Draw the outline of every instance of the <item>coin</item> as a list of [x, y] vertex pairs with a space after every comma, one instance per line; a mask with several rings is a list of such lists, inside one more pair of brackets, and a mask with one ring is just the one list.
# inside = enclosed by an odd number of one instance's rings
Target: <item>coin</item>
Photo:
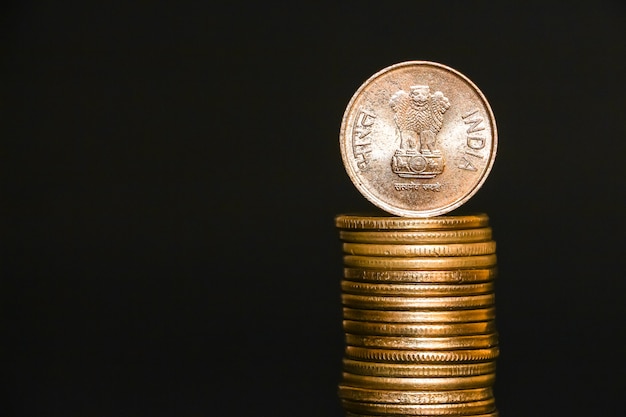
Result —
[[398, 391], [352, 387], [347, 385], [339, 384], [339, 397], [343, 399], [347, 399], [355, 401], [364, 401], [376, 403], [417, 404], [459, 403], [483, 400], [488, 399], [493, 397], [493, 389], [489, 387], [461, 390], [431, 391], [420, 391], [406, 390]]
[[491, 320], [495, 319], [495, 307], [479, 309], [467, 310], [435, 311], [431, 310], [401, 311], [389, 311], [365, 309], [358, 309], [343, 307], [343, 318], [349, 320], [392, 323], [461, 323]]
[[404, 377], [385, 377], [358, 375], [347, 372], [343, 372], [343, 382], [348, 385], [358, 387], [382, 389], [392, 389], [399, 390], [403, 389], [416, 390], [454, 390], [479, 388], [492, 386], [495, 381], [495, 373], [474, 376], [454, 377], [426, 377], [422, 378]]
[[474, 415], [489, 412], [495, 410], [495, 398], [493, 398], [477, 401], [461, 403], [441, 404], [396, 404], [382, 403], [360, 402], [343, 399], [342, 404], [345, 410], [376, 415], [381, 414], [396, 416], [407, 416], [416, 415], [445, 416]]
[[429, 364], [415, 363], [411, 364], [401, 363], [381, 363], [343, 358], [343, 369], [348, 372], [362, 375], [379, 376], [402, 377], [449, 377], [464, 376], [481, 375], [495, 372], [496, 368], [495, 361], [464, 364]]
[[[351, 412], [346, 412], [345, 416], [348, 417], [381, 417], [386, 416], [384, 417], [390, 416], [387, 414], [380, 414], [374, 415], [369, 413], [367, 414], [363, 414]], [[466, 417], [499, 417], [499, 412], [496, 410], [493, 411], [488, 413], [482, 414], [474, 414], [470, 416], [469, 415]], [[405, 416], [409, 416], [406, 414], [402, 415]], [[456, 416], [461, 416], [457, 414]], [[421, 417], [419, 416], [414, 416], [417, 417]], [[394, 416], [395, 417], [398, 415]]]
[[483, 349], [497, 346], [498, 342], [498, 336], [496, 332], [483, 335], [468, 335], [449, 337], [418, 337], [363, 335], [345, 334], [345, 338], [347, 346], [355, 346], [379, 348], [400, 349], [441, 350], [474, 349]]
[[353, 346], [346, 346], [345, 353], [347, 357], [357, 359], [380, 362], [386, 362], [399, 363], [403, 362], [410, 363], [444, 363], [479, 362], [491, 360], [495, 360], [499, 354], [499, 348], [496, 346], [490, 348], [476, 349], [466, 349], [445, 351], [443, 350], [412, 350], [390, 349], [381, 349]]
[[357, 230], [410, 230], [417, 231], [432, 230], [461, 229], [487, 227], [489, 223], [489, 217], [484, 213], [477, 213], [479, 214], [450, 216], [440, 216], [433, 218], [414, 218], [383, 216], [370, 216], [358, 214], [342, 214], [335, 217], [335, 221], [336, 227], [340, 229]]
[[475, 194], [485, 181], [493, 165], [497, 147], [497, 130], [493, 113], [485, 97], [475, 84], [458, 71], [438, 63], [423, 61], [409, 61], [387, 67], [373, 75], [356, 91], [345, 110], [340, 131], [340, 145], [343, 162], [348, 175], [358, 190], [372, 203], [386, 212], [401, 216], [426, 217], [442, 215], [460, 206]]
[[378, 282], [419, 283], [434, 283], [443, 284], [454, 283], [456, 284], [491, 281], [497, 277], [497, 268], [494, 266], [489, 268], [442, 271], [424, 270], [375, 270], [363, 268], [344, 268], [344, 278], [351, 280]]
[[375, 335], [404, 336], [420, 336], [424, 337], [441, 336], [453, 336], [491, 333], [496, 331], [495, 320], [464, 323], [425, 324], [401, 323], [384, 323], [344, 320], [343, 327], [346, 333], [358, 334]]
[[492, 229], [489, 227], [482, 228], [450, 230], [410, 231], [362, 231], [340, 230], [339, 235], [340, 239], [347, 242], [364, 243], [383, 243], [406, 244], [443, 243], [459, 243], [478, 242], [491, 240], [492, 236]]
[[434, 244], [381, 244], [359, 243], [343, 243], [343, 249], [344, 253], [354, 255], [377, 256], [421, 257], [444, 257], [446, 256], [453, 257], [485, 255], [495, 253], [496, 247], [496, 242], [492, 240], [484, 242], [460, 243]]
[[463, 296], [429, 297], [403, 297], [362, 295], [348, 294], [345, 293], [341, 296], [343, 305], [350, 307], [359, 308], [383, 310], [393, 309], [398, 310], [413, 310], [417, 309], [428, 310], [474, 309], [484, 307], [492, 306], [495, 302], [495, 293]]
[[488, 255], [457, 257], [384, 257], [375, 256], [344, 255], [344, 265], [349, 267], [370, 268], [374, 268], [388, 270], [408, 270], [412, 269], [421, 270], [446, 270], [459, 269], [482, 268], [492, 267], [496, 265], [497, 258], [495, 254]]
[[494, 288], [493, 281], [471, 284], [456, 285], [454, 284], [418, 284], [404, 283], [400, 284], [390, 283], [377, 284], [356, 281], [352, 281], [344, 279], [341, 282], [342, 291], [346, 293], [374, 295], [411, 296], [429, 297], [436, 296], [452, 296], [481, 294], [493, 292]]

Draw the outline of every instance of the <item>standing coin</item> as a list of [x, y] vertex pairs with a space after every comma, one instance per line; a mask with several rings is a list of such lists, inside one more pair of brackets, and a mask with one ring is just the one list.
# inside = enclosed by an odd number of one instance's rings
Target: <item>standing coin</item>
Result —
[[348, 175], [359, 191], [376, 206], [392, 214], [410, 217], [431, 217], [446, 213], [460, 206], [475, 194], [485, 181], [493, 165], [497, 147], [497, 131], [492, 111], [482, 92], [466, 77], [454, 69], [437, 63], [422, 61], [409, 61], [390, 66], [373, 75], [359, 88], [350, 101], [344, 114], [340, 134], [341, 155]]

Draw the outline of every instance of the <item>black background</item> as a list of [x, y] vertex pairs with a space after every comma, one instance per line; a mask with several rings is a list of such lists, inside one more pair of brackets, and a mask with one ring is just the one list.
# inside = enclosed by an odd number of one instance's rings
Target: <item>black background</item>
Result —
[[502, 416], [619, 415], [623, 409], [625, 312], [624, 235], [626, 131], [625, 104], [626, 8], [618, 2], [493, 4], [489, 2], [362, 2], [312, 6], [293, 1], [279, 6], [205, 2], [95, 4], [88, 2], [40, 4], [18, 3], [3, 9], [1, 42], [2, 174], [2, 342], [3, 416], [343, 416], [336, 392], [344, 347], [340, 304], [341, 252], [333, 217], [340, 213], [373, 210], [345, 174], [338, 146], [340, 121], [350, 97], [370, 75], [394, 63], [409, 60], [432, 60], [456, 68], [477, 84], [492, 105], [499, 131], [498, 157], [486, 184], [462, 209], [489, 213], [497, 244], [500, 273], [496, 290], [500, 339], [496, 400]]

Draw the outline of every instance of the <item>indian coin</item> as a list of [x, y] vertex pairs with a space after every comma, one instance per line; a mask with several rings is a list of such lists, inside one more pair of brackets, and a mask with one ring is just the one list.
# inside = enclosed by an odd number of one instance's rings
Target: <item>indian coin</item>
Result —
[[452, 230], [407, 231], [363, 231], [341, 230], [339, 232], [340, 240], [347, 242], [364, 243], [383, 243], [406, 244], [445, 243], [459, 243], [478, 242], [491, 240], [492, 236], [492, 231], [491, 227], [485, 227], [481, 228]]
[[356, 387], [399, 390], [403, 389], [414, 390], [455, 390], [488, 387], [492, 386], [495, 381], [495, 373], [474, 376], [454, 377], [426, 377], [422, 378], [404, 377], [385, 377], [358, 375], [343, 371], [342, 378], [343, 383]]
[[370, 77], [356, 92], [350, 101], [343, 116], [340, 133], [341, 156], [348, 175], [358, 190], [372, 203], [386, 212], [401, 216], [430, 217], [446, 213], [460, 206], [475, 194], [485, 181], [493, 165], [497, 147], [497, 131], [492, 111], [482, 92], [466, 76], [451, 68], [437, 63], [422, 61], [409, 61], [387, 67]]
[[413, 404], [438, 404], [445, 403], [447, 404], [477, 401], [493, 398], [493, 388], [489, 387], [461, 390], [433, 391], [417, 391], [405, 390], [401, 391], [361, 388], [340, 384], [339, 387], [339, 398], [355, 401], [378, 403]]
[[346, 294], [341, 295], [343, 305], [348, 307], [369, 309], [376, 310], [386, 310], [390, 309], [399, 310], [434, 310], [473, 309], [495, 305], [495, 293], [463, 296], [431, 297], [406, 297], [378, 296]]
[[350, 267], [366, 268], [390, 270], [408, 270], [412, 269], [425, 270], [451, 270], [455, 269], [488, 268], [497, 265], [497, 258], [495, 254], [489, 254], [489, 255], [449, 257], [384, 257], [378, 256], [344, 255], [344, 265]]
[[343, 318], [347, 320], [351, 320], [371, 322], [396, 323], [463, 323], [492, 320], [495, 319], [495, 307], [467, 310], [457, 310], [443, 311], [431, 310], [399, 311], [361, 309], [357, 309], [346, 307], [343, 308]]
[[[351, 412], [347, 412], [345, 417], [385, 417], [389, 416], [386, 414], [379, 414], [375, 415], [371, 414], [368, 413], [367, 415], [358, 413]], [[482, 414], [474, 414], [466, 417], [499, 417], [499, 412], [496, 410], [493, 411], [488, 413]], [[405, 417], [408, 414], [404, 414]], [[421, 417], [419, 416], [414, 416], [417, 417]]]
[[495, 361], [464, 364], [425, 364], [419, 363], [415, 364], [397, 363], [383, 363], [355, 360], [347, 358], [343, 360], [343, 369], [348, 372], [362, 375], [379, 376], [402, 377], [450, 377], [480, 375], [496, 372], [496, 365]]
[[477, 401], [462, 403], [440, 404], [399, 404], [360, 402], [342, 399], [342, 405], [345, 410], [372, 415], [413, 416], [448, 416], [473, 415], [486, 413], [495, 410], [495, 398], [493, 398]]
[[364, 268], [358, 268], [350, 267], [344, 268], [344, 278], [355, 281], [406, 283], [427, 283], [448, 284], [452, 283], [456, 284], [480, 282], [485, 282], [493, 280], [497, 277], [497, 268], [494, 266], [489, 268], [442, 271], [424, 270], [376, 270]]
[[422, 297], [445, 296], [455, 296], [481, 294], [489, 293], [494, 291], [494, 285], [493, 281], [481, 282], [483, 283], [457, 285], [453, 284], [410, 284], [403, 283], [399, 284], [393, 283], [385, 283], [383, 284], [354, 281], [343, 279], [341, 283], [342, 292], [353, 294], [404, 296], [417, 296]]
[[457, 363], [480, 362], [494, 360], [499, 356], [499, 348], [496, 346], [490, 348], [451, 350], [447, 351], [441, 350], [411, 350], [389, 349], [381, 349], [353, 346], [346, 346], [345, 352], [346, 357], [355, 359], [379, 362], [403, 363]]
[[488, 227], [489, 221], [489, 217], [483, 213], [478, 214], [453, 216], [440, 216], [433, 218], [414, 218], [383, 216], [371, 216], [356, 214], [343, 214], [335, 217], [335, 226], [340, 229], [356, 230], [360, 231], [365, 230], [411, 230], [416, 231], [433, 230], [462, 229]]
[[419, 337], [364, 335], [345, 334], [346, 345], [377, 348], [402, 349], [437, 350], [479, 349], [487, 349], [498, 345], [498, 336], [496, 332], [484, 335], [477, 335], [446, 337]]
[[432, 336], [453, 336], [492, 333], [496, 331], [495, 320], [464, 323], [429, 324], [395, 323], [384, 323], [344, 320], [343, 327], [346, 333], [372, 335], [407, 336], [434, 337]]
[[485, 255], [495, 253], [496, 249], [496, 243], [492, 239], [491, 241], [466, 243], [434, 244], [382, 244], [360, 243], [353, 243], [349, 242], [343, 243], [343, 252], [352, 255], [377, 256], [419, 257], [455, 257]]

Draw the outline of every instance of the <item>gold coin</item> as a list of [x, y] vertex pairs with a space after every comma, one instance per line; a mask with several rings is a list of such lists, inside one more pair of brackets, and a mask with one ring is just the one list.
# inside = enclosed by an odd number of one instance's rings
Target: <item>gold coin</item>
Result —
[[497, 274], [497, 267], [490, 268], [443, 271], [421, 270], [376, 270], [360, 268], [344, 268], [344, 278], [351, 280], [381, 282], [422, 283], [443, 283], [447, 284], [451, 283], [458, 284], [490, 281], [496, 278]]
[[343, 294], [341, 296], [343, 305], [350, 307], [357, 308], [384, 310], [390, 309], [399, 310], [413, 310], [417, 309], [438, 310], [465, 309], [473, 309], [491, 306], [495, 303], [495, 293], [464, 296], [430, 297], [404, 297], [382, 296], [373, 296], [349, 294]]
[[363, 231], [339, 230], [339, 236], [342, 241], [360, 243], [385, 243], [404, 244], [447, 243], [457, 243], [478, 242], [491, 240], [492, 236], [492, 230], [489, 226], [484, 228], [443, 230], [413, 231]]
[[457, 269], [486, 268], [495, 266], [497, 262], [496, 254], [489, 255], [454, 257], [423, 257], [419, 258], [387, 257], [348, 255], [344, 255], [344, 265], [349, 267], [368, 268], [373, 268], [389, 270], [408, 270], [412, 269], [425, 270], [450, 270]]
[[[381, 414], [376, 415], [370, 414], [362, 414], [350, 412], [346, 412], [345, 416], [348, 417], [386, 417], [389, 415]], [[496, 410], [493, 411], [485, 414], [474, 414], [470, 416], [466, 416], [469, 417], [499, 417], [499, 412]], [[402, 415], [405, 416], [409, 416], [406, 414]], [[418, 417], [420, 416], [416, 416], [414, 417]]]
[[341, 287], [343, 292], [353, 294], [381, 295], [404, 296], [418, 296], [422, 297], [472, 295], [489, 293], [494, 291], [494, 286], [493, 282], [485, 282], [474, 284], [457, 285], [453, 284], [399, 284], [391, 283], [377, 284], [346, 280], [341, 280]]
[[496, 331], [495, 320], [464, 323], [425, 324], [389, 323], [380, 323], [359, 321], [343, 320], [343, 327], [345, 332], [353, 334], [381, 335], [396, 336], [420, 336], [424, 337], [443, 336], [453, 336], [491, 333]]
[[452, 416], [481, 414], [495, 410], [495, 398], [493, 398], [477, 401], [463, 403], [441, 404], [399, 404], [360, 402], [343, 399], [341, 402], [344, 410], [371, 415], [378, 415], [409, 416], [413, 415], [428, 416]]
[[404, 377], [450, 377], [480, 375], [494, 373], [496, 369], [496, 365], [495, 361], [491, 361], [478, 363], [460, 364], [425, 364], [383, 363], [355, 360], [347, 358], [343, 360], [343, 369], [347, 372], [355, 374], [375, 376]]
[[433, 377], [429, 378], [393, 377], [366, 376], [343, 372], [342, 377], [343, 383], [349, 385], [357, 387], [381, 389], [404, 390], [454, 390], [480, 388], [492, 386], [495, 381], [495, 373], [474, 376], [454, 377]]
[[482, 349], [494, 347], [498, 345], [498, 336], [496, 332], [483, 335], [468, 335], [449, 337], [407, 337], [368, 335], [345, 334], [345, 341], [347, 346], [358, 346], [372, 348], [405, 349], [434, 350]]
[[343, 243], [343, 249], [344, 253], [352, 255], [377, 256], [382, 257], [392, 256], [405, 257], [461, 257], [494, 254], [496, 251], [496, 242], [492, 240], [485, 242], [459, 243], [443, 244], [381, 244], [359, 243]]
[[418, 231], [422, 230], [451, 229], [462, 229], [487, 227], [489, 223], [489, 217], [483, 213], [460, 216], [438, 216], [434, 218], [412, 218], [389, 216], [368, 216], [356, 214], [343, 214], [335, 217], [335, 224], [337, 228], [362, 231], [363, 230], [411, 230]]
[[438, 351], [383, 349], [378, 349], [354, 346], [346, 346], [345, 353], [347, 358], [380, 362], [403, 363], [441, 363], [480, 362], [494, 360], [499, 356], [499, 348], [496, 346], [490, 348], [480, 349], [468, 349], [449, 351]]
[[349, 177], [358, 190], [372, 203], [386, 212], [401, 216], [430, 217], [444, 214], [460, 206], [475, 194], [487, 178], [495, 158], [497, 146], [497, 131], [493, 114], [489, 105], [482, 93], [469, 79], [454, 69], [437, 63], [422, 61], [409, 61], [390, 66], [371, 76], [354, 94], [343, 116], [340, 133], [340, 146], [343, 163]]
[[400, 323], [461, 323], [483, 321], [491, 320], [495, 319], [495, 307], [467, 310], [435, 311], [390, 311], [358, 309], [343, 307], [343, 319], [371, 322]]
[[418, 404], [439, 404], [443, 403], [447, 404], [460, 403], [483, 400], [493, 398], [493, 391], [492, 387], [488, 387], [460, 390], [432, 391], [415, 391], [405, 390], [399, 391], [363, 388], [359, 388], [341, 384], [339, 386], [339, 398], [348, 400], [375, 403]]

